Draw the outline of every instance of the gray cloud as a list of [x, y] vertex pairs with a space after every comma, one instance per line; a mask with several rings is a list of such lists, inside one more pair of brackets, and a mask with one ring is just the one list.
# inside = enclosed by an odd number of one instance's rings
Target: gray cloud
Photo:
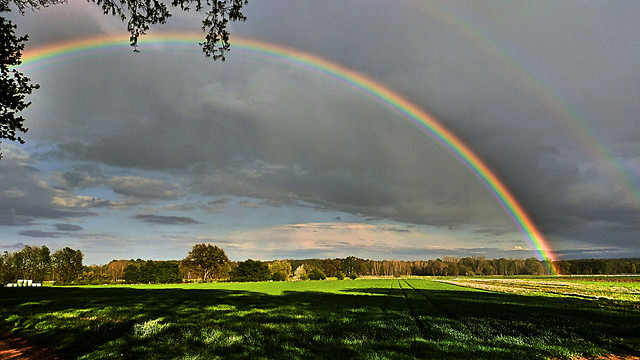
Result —
[[4, 156], [0, 163], [0, 195], [0, 225], [18, 226], [31, 224], [38, 219], [62, 219], [74, 217], [90, 216], [97, 215], [92, 209], [91, 198], [84, 196], [78, 196], [65, 191], [51, 187], [43, 178], [47, 175], [33, 166], [37, 163], [26, 153], [7, 146], [3, 147]]
[[24, 236], [38, 238], [59, 238], [60, 234], [57, 232], [46, 231], [36, 230], [23, 230], [25, 231], [20, 231], [19, 234]]
[[199, 222], [189, 217], [168, 216], [164, 216], [148, 214], [136, 214], [135, 218], [144, 222], [157, 224], [178, 225], [186, 225], [195, 224], [199, 223]]
[[208, 205], [213, 206], [220, 206], [227, 205], [230, 201], [230, 199], [224, 198], [225, 199], [221, 199], [213, 201], [208, 202]]
[[58, 231], [73, 231], [71, 232], [79, 231], [83, 229], [82, 227], [78, 225], [61, 223], [58, 223], [54, 225]]
[[[492, 222], [491, 218], [501, 211], [473, 181], [468, 179], [462, 181], [468, 181], [466, 190], [457, 196], [449, 197], [448, 191], [455, 192], [455, 187], [445, 188], [440, 197], [429, 198], [427, 183], [420, 189], [419, 184], [403, 187], [397, 184], [387, 184], [381, 179], [355, 177], [351, 172], [341, 172], [319, 173], [305, 170], [298, 166], [275, 166], [259, 162], [246, 167], [214, 172], [197, 178], [192, 187], [197, 190], [209, 195], [220, 195], [226, 193], [264, 199], [270, 202], [295, 204], [301, 201], [317, 205], [326, 209], [332, 209], [352, 213], [420, 224], [443, 226], [459, 225], [463, 222], [483, 222], [486, 226], [502, 228], [511, 226], [505, 222]], [[450, 182], [459, 182], [458, 178]]]
[[135, 176], [126, 176], [124, 177], [112, 177], [107, 182], [116, 193], [128, 196], [150, 199], [163, 199], [161, 200], [175, 199], [181, 196], [182, 194], [178, 185], [172, 184], [165, 181]]
[[[87, 188], [103, 186], [105, 179], [105, 177], [99, 165], [93, 164], [84, 164], [82, 165], [76, 166], [70, 171], [56, 174], [57, 175], [57, 186], [63, 189]], [[39, 159], [46, 161], [49, 156], [45, 155], [43, 156], [38, 156]]]
[[248, 201], [240, 201], [239, 204], [241, 206], [250, 209], [258, 209], [263, 206], [261, 203], [252, 202]]
[[0, 244], [0, 248], [2, 249], [15, 250], [20, 250], [22, 249], [27, 245], [23, 243], [15, 243], [13, 244]]

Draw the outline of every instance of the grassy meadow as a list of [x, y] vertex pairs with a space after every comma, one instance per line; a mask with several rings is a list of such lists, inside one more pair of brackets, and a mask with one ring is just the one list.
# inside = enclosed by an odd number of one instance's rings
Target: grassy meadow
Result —
[[[606, 355], [640, 355], [640, 300], [625, 295], [617, 299], [583, 296], [543, 290], [505, 292], [510, 282], [499, 283], [504, 289], [481, 290], [433, 280], [412, 278], [364, 280], [166, 285], [24, 288], [0, 288], [0, 319], [2, 326], [53, 350], [67, 359], [314, 359], [535, 359]], [[638, 278], [619, 287], [640, 291]], [[599, 281], [598, 286], [616, 287], [622, 282]], [[587, 279], [568, 283], [592, 286]], [[545, 283], [564, 280], [529, 279], [550, 286]]]

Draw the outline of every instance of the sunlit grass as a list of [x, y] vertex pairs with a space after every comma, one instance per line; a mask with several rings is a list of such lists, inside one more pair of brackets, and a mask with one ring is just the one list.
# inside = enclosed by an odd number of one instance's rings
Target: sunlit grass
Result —
[[381, 279], [377, 280], [198, 284], [194, 285], [169, 285], [105, 286], [74, 288], [0, 289], [0, 316], [5, 326], [57, 351], [69, 359], [94, 359], [115, 358], [138, 359], [242, 359], [267, 358], [292, 359], [320, 358], [347, 359], [475, 358], [496, 359], [556, 358], [613, 353], [637, 355], [640, 343], [640, 311], [631, 307], [621, 307], [608, 301], [493, 293], [427, 280]]

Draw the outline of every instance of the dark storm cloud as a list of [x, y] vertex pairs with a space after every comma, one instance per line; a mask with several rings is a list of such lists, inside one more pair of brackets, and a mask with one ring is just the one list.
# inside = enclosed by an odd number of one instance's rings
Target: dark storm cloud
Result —
[[164, 216], [148, 214], [136, 214], [135, 218], [144, 222], [157, 224], [178, 225], [186, 225], [195, 224], [199, 223], [199, 222], [189, 217], [168, 216]]
[[559, 251], [558, 254], [562, 259], [582, 259], [605, 258], [636, 258], [640, 257], [640, 251], [630, 243], [631, 246], [627, 248], [613, 247], [607, 248], [581, 249]]
[[[329, 92], [314, 83], [314, 78], [295, 76], [284, 79], [280, 68], [256, 69], [251, 67], [240, 72], [232, 85], [199, 79], [201, 84], [171, 98], [161, 98], [155, 93], [140, 101], [144, 104], [159, 103], [157, 108], [146, 105], [119, 114], [113, 127], [96, 133], [81, 142], [66, 142], [59, 146], [62, 158], [76, 158], [120, 167], [165, 170], [187, 169], [184, 176], [208, 194], [248, 196], [283, 203], [299, 200], [347, 212], [441, 226], [450, 226], [481, 221], [492, 227], [511, 227], [503, 221], [485, 223], [500, 210], [494, 205], [484, 206], [489, 199], [476, 181], [440, 148], [407, 125], [398, 122], [395, 115], [360, 95], [338, 87]], [[180, 193], [167, 182], [143, 187], [143, 181], [130, 181], [137, 177], [118, 177], [106, 181], [116, 193], [142, 198], [172, 199]], [[86, 113], [95, 113], [89, 118], [71, 114], [62, 124], [46, 124], [61, 138], [69, 138], [53, 125], [82, 127], [102, 128], [103, 116], [114, 116], [98, 103], [92, 110], [82, 101]], [[138, 76], [157, 87], [153, 73], [139, 72]], [[73, 89], [79, 97], [88, 92], [77, 89], [82, 80], [75, 80]], [[273, 169], [254, 169], [256, 163], [273, 164]], [[169, 75], [177, 86], [188, 81]], [[312, 94], [302, 94], [299, 88], [308, 89]], [[126, 84], [135, 73], [121, 80]], [[182, 102], [190, 105], [186, 111]]]
[[[455, 229], [468, 224], [481, 225], [474, 233], [500, 235], [515, 231], [507, 215], [470, 172], [441, 147], [393, 113], [344, 86], [287, 66], [234, 55], [225, 64], [204, 62], [198, 50], [193, 55], [152, 53], [143, 48], [143, 53], [96, 59], [35, 74], [42, 85], [30, 113], [30, 138], [56, 144], [50, 158], [84, 162], [42, 180], [43, 173], [27, 161], [17, 167], [4, 159], [0, 163], [0, 224], [29, 224], [40, 218], [58, 219], [92, 214], [90, 208], [123, 206], [113, 200], [93, 201], [68, 191], [106, 186], [135, 203], [177, 199], [186, 194], [253, 196], [252, 204], [305, 204], [376, 219], [388, 219]], [[233, 25], [233, 33], [260, 38], [316, 53], [371, 76], [433, 113], [486, 161], [559, 248], [567, 237], [602, 249], [601, 243], [633, 248], [640, 230], [637, 194], [629, 193], [607, 163], [621, 164], [632, 183], [637, 183], [640, 148], [637, 123], [640, 89], [638, 3], [574, 4], [570, 3], [492, 2], [383, 2], [364, 7], [358, 2], [315, 2], [295, 3], [275, 1], [247, 5], [248, 22]], [[117, 28], [124, 24], [98, 13], [88, 16], [84, 5], [72, 5], [50, 15], [15, 19], [34, 42]], [[592, 131], [612, 158], [594, 158], [581, 133], [580, 126]], [[181, 185], [145, 178], [140, 169], [179, 174]], [[137, 219], [154, 223], [172, 223], [171, 216]], [[101, 170], [110, 166], [124, 171], [111, 179]], [[173, 209], [193, 209], [175, 204]], [[227, 202], [208, 204], [217, 208]], [[464, 33], [475, 29], [475, 37]]]
[[[584, 151], [603, 146], [615, 149], [613, 158], [604, 160], [613, 163], [621, 161], [614, 156], [630, 159], [638, 154], [637, 120], [640, 104], [636, 99], [639, 90], [637, 59], [640, 55], [638, 20], [638, 4], [580, 4], [578, 17], [573, 4], [563, 3], [546, 4], [517, 2], [507, 8], [496, 2], [471, 3], [434, 2], [414, 5], [412, 14], [400, 3], [391, 4], [385, 13], [389, 23], [341, 21], [342, 15], [337, 13], [330, 17], [335, 24], [327, 33], [319, 30], [324, 17], [310, 22], [300, 14], [320, 11], [320, 4], [308, 4], [298, 7], [283, 6], [274, 12], [288, 26], [279, 27], [267, 22], [248, 23], [248, 27], [267, 28], [266, 36], [312, 50], [322, 48], [343, 62], [388, 80], [396, 89], [405, 89], [439, 117], [481, 155], [506, 183], [546, 233], [571, 235], [597, 244], [607, 240], [620, 245], [637, 237], [639, 230], [637, 196], [627, 190], [619, 191], [621, 178], [606, 182], [595, 180], [586, 161], [593, 161]], [[421, 16], [431, 31], [406, 32], [402, 35], [406, 42], [389, 42], [390, 46], [372, 56], [364, 51], [352, 52], [342, 47], [328, 48], [317, 34], [348, 33], [362, 48], [379, 49], [365, 44], [368, 39], [377, 41], [392, 33], [388, 24], [411, 23]], [[444, 13], [468, 27], [458, 27], [456, 22], [443, 24], [437, 15], [425, 21], [424, 15]], [[587, 139], [579, 126], [593, 132], [596, 143], [578, 145], [577, 139]], [[381, 8], [355, 11], [359, 19], [371, 16]], [[293, 33], [284, 29], [299, 27], [304, 20], [309, 32]], [[617, 169], [609, 167], [598, 170], [615, 178]], [[464, 30], [478, 28], [478, 36], [464, 37]], [[638, 176], [636, 160], [635, 172], [627, 171], [633, 183]], [[555, 103], [541, 103], [542, 96], [550, 96]], [[545, 17], [529, 16], [533, 12], [544, 11]], [[575, 109], [568, 119], [565, 106]], [[401, 21], [392, 20], [400, 14], [404, 14]], [[262, 4], [255, 7], [256, 11], [263, 11]], [[372, 60], [361, 61], [360, 54]], [[414, 56], [397, 56], [409, 52]], [[530, 66], [519, 68], [520, 62]], [[393, 72], [383, 71], [395, 67]]]

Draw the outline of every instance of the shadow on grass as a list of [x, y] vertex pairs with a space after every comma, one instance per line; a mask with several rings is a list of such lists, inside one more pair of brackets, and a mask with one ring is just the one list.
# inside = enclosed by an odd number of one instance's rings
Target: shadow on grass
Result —
[[236, 359], [263, 358], [294, 359], [318, 358], [349, 359], [382, 358], [465, 358], [526, 359], [609, 353], [640, 355], [640, 312], [586, 300], [558, 298], [542, 298], [472, 291], [371, 288], [345, 290], [338, 293], [315, 291], [290, 291], [275, 296], [259, 292], [215, 289], [56, 288], [26, 289], [0, 289], [0, 318], [6, 327], [56, 351], [67, 358], [99, 359], [110, 358], [143, 359]]

